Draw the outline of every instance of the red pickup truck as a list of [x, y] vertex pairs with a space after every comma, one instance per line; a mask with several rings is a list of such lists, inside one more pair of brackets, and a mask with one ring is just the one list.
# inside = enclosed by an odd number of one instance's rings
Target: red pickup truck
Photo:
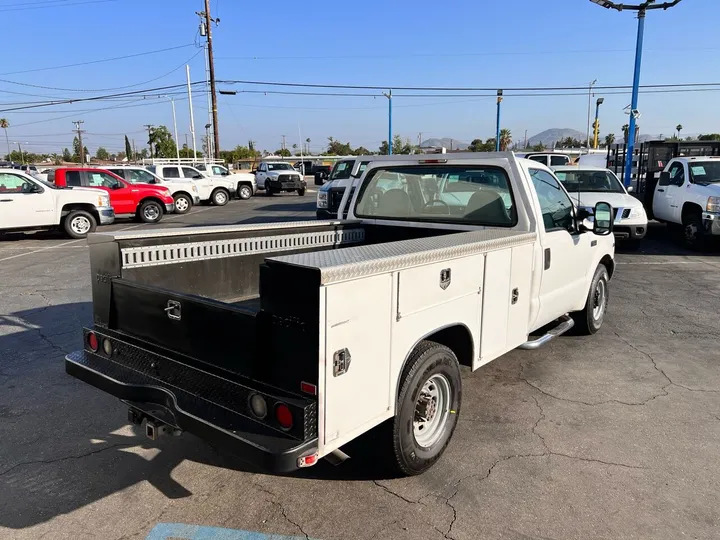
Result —
[[110, 172], [102, 169], [78, 168], [59, 168], [48, 174], [48, 181], [62, 187], [72, 186], [93, 187], [105, 190], [109, 193], [111, 204], [115, 212], [116, 217], [136, 217], [145, 223], [156, 223], [160, 221], [165, 213], [171, 213], [174, 209], [174, 200], [169, 190], [165, 187], [146, 184], [131, 184]]

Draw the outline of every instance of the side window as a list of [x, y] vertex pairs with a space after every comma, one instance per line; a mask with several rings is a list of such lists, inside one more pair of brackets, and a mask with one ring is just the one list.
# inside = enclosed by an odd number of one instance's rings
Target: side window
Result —
[[127, 179], [126, 170], [124, 169], [106, 169], [119, 177]]
[[547, 164], [547, 161], [546, 156], [542, 155], [536, 155], [534, 156], [529, 156], [529, 159], [532, 160], [545, 164]]
[[22, 193], [28, 190], [25, 186], [29, 184], [27, 180], [17, 175], [5, 173], [0, 173], [0, 193], [4, 194], [9, 193]]
[[128, 169], [125, 171], [126, 175], [125, 178], [131, 182], [135, 183], [139, 183], [156, 184], [156, 180], [154, 176], [148, 172], [143, 170], [132, 169]]
[[191, 168], [187, 167], [182, 167], [182, 170], [184, 178], [188, 178], [191, 179], [198, 175], [197, 171]]
[[560, 166], [567, 165], [569, 164], [569, 160], [567, 156], [550, 156], [550, 165], [553, 166]]
[[178, 168], [176, 167], [164, 167], [163, 170], [163, 175], [162, 173], [163, 178], [180, 178], [180, 173]]
[[265, 164], [263, 163], [262, 165], [261, 163], [257, 170], [261, 172], [265, 172]]
[[69, 186], [82, 186], [81, 177], [81, 171], [65, 171], [66, 185]]
[[682, 186], [684, 182], [685, 178], [684, 170], [684, 166], [681, 162], [677, 162], [670, 168], [669, 172], [670, 180], [669, 185]]
[[556, 179], [548, 172], [536, 169], [530, 169], [530, 174], [540, 203], [544, 226], [546, 231], [563, 229], [569, 232], [574, 232], [573, 204]]
[[217, 166], [213, 166], [212, 168], [213, 174], [217, 175], [221, 175], [225, 172], [224, 171], [221, 167]]
[[88, 185], [94, 187], [101, 187], [112, 188], [118, 184], [118, 180], [109, 174], [102, 172], [87, 172], [88, 178]]

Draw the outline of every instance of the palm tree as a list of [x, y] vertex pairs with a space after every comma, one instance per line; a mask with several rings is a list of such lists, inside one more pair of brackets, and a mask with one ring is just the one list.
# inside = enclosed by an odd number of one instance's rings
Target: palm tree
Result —
[[307, 137], [305, 141], [307, 145], [307, 149], [306, 153], [309, 154], [310, 154], [310, 145], [311, 139]]
[[625, 124], [622, 126], [622, 130], [624, 135], [624, 142], [627, 144], [629, 136], [629, 124]]
[[[676, 128], [678, 139], [680, 139], [680, 133], [683, 128], [684, 127], [680, 124], [679, 123], [676, 127]], [[0, 121], [1, 123], [1, 119]]]
[[506, 151], [512, 143], [512, 137], [511, 130], [506, 128], [500, 130], [500, 151]]
[[4, 129], [5, 131], [6, 139], [8, 150], [8, 159], [10, 159], [10, 147], [7, 129], [8, 129], [10, 125], [8, 120], [5, 118], [0, 118], [0, 128]]
[[605, 138], [605, 144], [607, 147], [611, 146], [614, 142], [615, 141], [615, 137], [614, 133], [609, 133]]

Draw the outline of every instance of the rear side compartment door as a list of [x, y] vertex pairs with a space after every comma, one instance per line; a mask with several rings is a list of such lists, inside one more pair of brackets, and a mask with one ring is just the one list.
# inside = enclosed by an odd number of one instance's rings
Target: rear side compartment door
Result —
[[392, 277], [389, 273], [335, 284], [325, 287], [326, 300], [325, 307], [325, 327], [324, 443], [336, 446], [344, 443], [386, 417], [391, 406], [390, 387], [390, 347], [392, 300]]

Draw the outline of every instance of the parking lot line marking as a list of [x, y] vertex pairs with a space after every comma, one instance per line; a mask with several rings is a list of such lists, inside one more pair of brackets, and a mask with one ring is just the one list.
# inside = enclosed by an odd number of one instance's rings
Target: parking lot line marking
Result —
[[0, 263], [1, 262], [21, 257], [41, 252], [49, 250], [49, 249], [61, 247], [65, 246], [82, 241], [83, 239], [78, 239], [53, 246], [49, 246], [45, 248], [41, 248], [36, 250], [31, 251], [27, 253], [23, 253], [0, 259]]
[[176, 523], [158, 523], [150, 532], [145, 540], [169, 540], [171, 539], [196, 540], [298, 540], [305, 537], [270, 534], [226, 528], [192, 525]]

